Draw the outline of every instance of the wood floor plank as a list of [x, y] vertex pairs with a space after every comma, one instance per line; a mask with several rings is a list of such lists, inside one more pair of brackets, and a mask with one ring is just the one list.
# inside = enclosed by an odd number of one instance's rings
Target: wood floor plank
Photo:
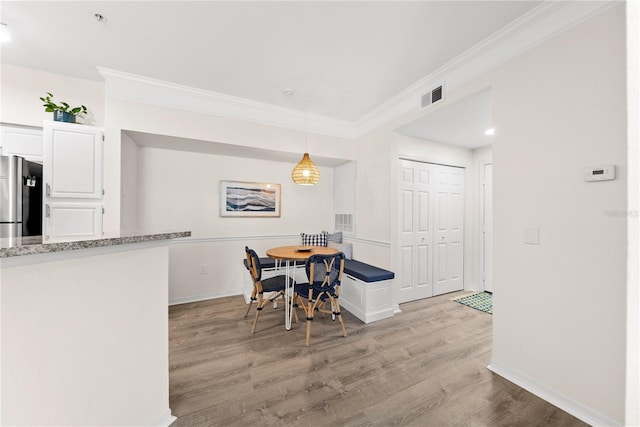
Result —
[[275, 309], [269, 306], [261, 313], [256, 334], [250, 334], [254, 313], [243, 319], [246, 306], [242, 297], [231, 297], [174, 306], [169, 309], [170, 345], [170, 407], [177, 418], [174, 427], [275, 425], [314, 426], [318, 425], [377, 426], [586, 426], [581, 421], [487, 370], [491, 352], [491, 316], [451, 301], [457, 294], [450, 294], [401, 305], [402, 312], [392, 318], [365, 325], [346, 310], [342, 310], [348, 337], [342, 337], [339, 323], [317, 317], [312, 323], [311, 346], [305, 347], [305, 320], [293, 325], [291, 332], [284, 329], [282, 304]]

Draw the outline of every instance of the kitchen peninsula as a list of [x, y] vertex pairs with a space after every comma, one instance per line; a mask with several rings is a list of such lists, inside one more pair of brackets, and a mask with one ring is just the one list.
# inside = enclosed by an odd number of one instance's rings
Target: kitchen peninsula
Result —
[[190, 236], [191, 232], [178, 232], [48, 244], [32, 241], [18, 246], [0, 247], [0, 340], [1, 344], [0, 375], [0, 425], [143, 425], [168, 426], [174, 419], [169, 408], [168, 315], [168, 250], [171, 240]]

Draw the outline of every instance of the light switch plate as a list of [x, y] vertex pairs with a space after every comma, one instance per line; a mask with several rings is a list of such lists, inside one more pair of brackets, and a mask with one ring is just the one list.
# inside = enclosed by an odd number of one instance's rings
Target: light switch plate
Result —
[[538, 245], [539, 245], [539, 227], [529, 227], [525, 228], [525, 244]]

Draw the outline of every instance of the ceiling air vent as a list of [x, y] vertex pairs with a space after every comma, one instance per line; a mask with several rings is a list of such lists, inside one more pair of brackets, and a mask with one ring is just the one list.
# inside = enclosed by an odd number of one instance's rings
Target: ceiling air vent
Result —
[[441, 85], [431, 91], [425, 94], [421, 98], [421, 110], [443, 99], [443, 86]]

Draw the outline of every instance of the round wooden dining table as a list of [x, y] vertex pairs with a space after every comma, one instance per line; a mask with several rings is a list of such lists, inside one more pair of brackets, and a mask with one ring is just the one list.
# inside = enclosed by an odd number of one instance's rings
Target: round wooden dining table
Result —
[[285, 281], [286, 285], [285, 293], [286, 297], [285, 306], [285, 326], [287, 330], [291, 329], [293, 310], [293, 295], [295, 284], [295, 271], [297, 262], [305, 262], [310, 256], [318, 254], [325, 255], [333, 255], [340, 251], [332, 247], [316, 246], [306, 246], [296, 245], [294, 246], [284, 246], [268, 249], [266, 253], [268, 257], [278, 260], [285, 261], [285, 268], [287, 277], [293, 279]]

